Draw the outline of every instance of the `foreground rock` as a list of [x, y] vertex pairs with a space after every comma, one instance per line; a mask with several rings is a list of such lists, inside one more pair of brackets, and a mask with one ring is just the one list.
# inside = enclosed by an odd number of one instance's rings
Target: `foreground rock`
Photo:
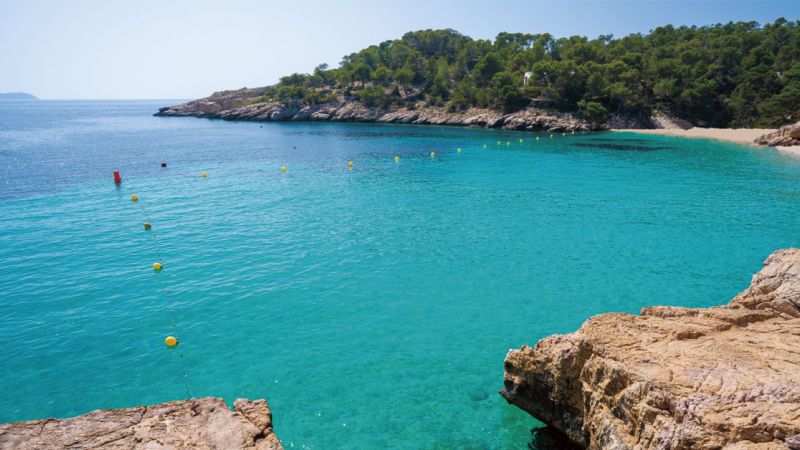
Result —
[[357, 101], [353, 101], [340, 97], [332, 101], [305, 107], [301, 102], [280, 103], [272, 101], [251, 103], [254, 95], [253, 90], [244, 89], [237, 91], [216, 93], [209, 97], [173, 106], [160, 108], [155, 116], [185, 116], [231, 120], [260, 121], [334, 121], [445, 125], [496, 128], [516, 130], [562, 132], [604, 130], [606, 126], [587, 121], [570, 114], [531, 108], [508, 114], [493, 110], [474, 108], [461, 111], [451, 112], [444, 108], [420, 107], [415, 109], [397, 108], [388, 110], [368, 107]]
[[800, 145], [800, 122], [793, 125], [786, 125], [773, 132], [762, 135], [755, 140], [755, 144], [774, 146], [791, 146]]
[[549, 336], [532, 348], [526, 346], [509, 352], [505, 361], [505, 386], [501, 393], [507, 400], [562, 432], [577, 445], [594, 449], [608, 448], [621, 449], [800, 449], [800, 248], [775, 251], [766, 261], [764, 268], [754, 276], [750, 287], [724, 306], [702, 309], [657, 306], [644, 308], [639, 316], [614, 313], [598, 315], [590, 319], [574, 334]]
[[61, 449], [65, 448], [100, 449], [238, 449], [281, 450], [281, 445], [272, 429], [271, 413], [265, 400], [236, 399], [233, 412], [220, 398], [201, 398], [169, 402], [156, 405], [122, 409], [98, 410], [69, 419], [46, 419], [0, 425], [0, 449]]

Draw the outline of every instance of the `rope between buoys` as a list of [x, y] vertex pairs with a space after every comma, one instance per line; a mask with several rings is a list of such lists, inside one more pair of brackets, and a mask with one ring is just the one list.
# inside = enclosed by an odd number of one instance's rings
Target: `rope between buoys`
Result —
[[[155, 276], [155, 282], [157, 287], [157, 291], [164, 302], [168, 305], [169, 316], [174, 336], [179, 334], [177, 330], [176, 312], [174, 302], [169, 301], [166, 287], [159, 281], [159, 277]], [[183, 350], [178, 350], [179, 361], [188, 398], [194, 398], [190, 379], [184, 358]], [[159, 263], [163, 265], [163, 259], [160, 251], [160, 247], [156, 235], [156, 231], [151, 228], [149, 230], [152, 235], [153, 246]], [[135, 202], [140, 208], [143, 215], [147, 223], [152, 223], [146, 208], [140, 200]]]

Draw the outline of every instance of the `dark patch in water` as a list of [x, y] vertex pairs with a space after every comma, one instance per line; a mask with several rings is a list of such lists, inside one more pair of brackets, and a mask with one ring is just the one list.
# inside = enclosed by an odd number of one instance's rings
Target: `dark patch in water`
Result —
[[[627, 138], [623, 141], [626, 142], [652, 142], [652, 140], [636, 138]], [[621, 141], [617, 139], [595, 138], [593, 142], [619, 142]]]
[[612, 143], [615, 141], [607, 141], [603, 142], [595, 141], [594, 142], [578, 143], [573, 144], [574, 146], [586, 148], [595, 148], [611, 150], [626, 151], [635, 151], [644, 152], [662, 150], [671, 150], [674, 148], [661, 146], [652, 146], [634, 145], [618, 143]]
[[578, 448], [568, 440], [566, 436], [557, 430], [550, 427], [544, 426], [545, 427], [534, 428], [531, 430], [532, 436], [532, 440], [527, 446], [529, 450], [577, 450]]
[[488, 393], [484, 392], [474, 392], [470, 394], [470, 399], [475, 402], [481, 402], [487, 400], [489, 397]]

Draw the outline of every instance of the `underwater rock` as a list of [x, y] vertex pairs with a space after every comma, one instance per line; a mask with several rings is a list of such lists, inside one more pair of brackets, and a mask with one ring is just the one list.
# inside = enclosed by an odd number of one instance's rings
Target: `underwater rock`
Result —
[[800, 249], [791, 248], [777, 251], [768, 257], [762, 270], [753, 277], [750, 287], [724, 306], [705, 308], [690, 308], [659, 306], [643, 308], [640, 315], [609, 313], [590, 318], [573, 334], [548, 336], [532, 348], [526, 346], [509, 352], [505, 360], [504, 387], [501, 393], [507, 400], [561, 432], [577, 446], [594, 449], [720, 449], [725, 448], [800, 449]]
[[273, 431], [271, 413], [265, 400], [236, 399], [232, 412], [222, 399], [209, 397], [168, 402], [155, 405], [121, 409], [96, 410], [80, 416], [66, 419], [48, 419], [0, 424], [0, 449], [61, 449], [65, 448], [96, 449], [229, 449], [282, 450], [282, 446]]

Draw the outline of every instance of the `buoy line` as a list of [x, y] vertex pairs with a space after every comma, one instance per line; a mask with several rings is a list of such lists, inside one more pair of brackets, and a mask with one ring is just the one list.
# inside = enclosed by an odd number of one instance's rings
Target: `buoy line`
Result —
[[[169, 318], [172, 328], [172, 334], [166, 337], [164, 341], [166, 346], [170, 349], [174, 349], [179, 346], [180, 340], [175, 336], [179, 335], [177, 326], [176, 313], [174, 302], [169, 301], [166, 287], [160, 282], [158, 273], [164, 268], [160, 247], [147, 210], [142, 202], [140, 202], [137, 195], [133, 194], [130, 199], [139, 207], [144, 218], [144, 227], [145, 231], [151, 234], [153, 246], [157, 259], [153, 264], [153, 268], [155, 277], [156, 289], [164, 304], [168, 305]], [[179, 362], [181, 369], [188, 398], [194, 398], [189, 375], [185, 363], [183, 351], [177, 348]], [[204, 178], [207, 174], [203, 172]]]

